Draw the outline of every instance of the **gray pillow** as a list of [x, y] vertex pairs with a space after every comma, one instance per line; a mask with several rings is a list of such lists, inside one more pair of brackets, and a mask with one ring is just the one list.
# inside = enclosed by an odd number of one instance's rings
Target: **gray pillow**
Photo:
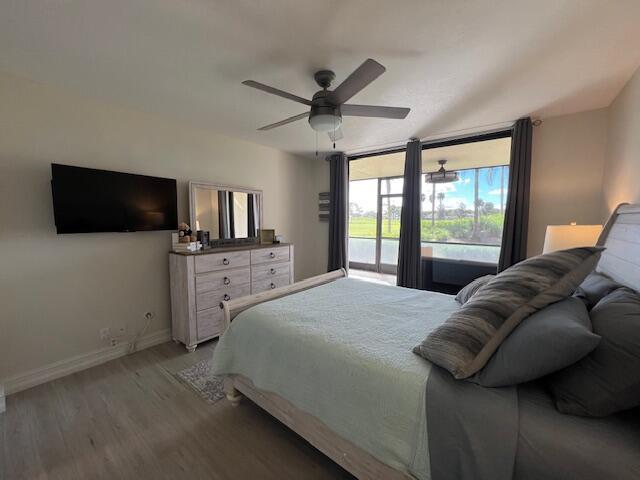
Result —
[[594, 268], [601, 254], [603, 247], [580, 247], [567, 250], [557, 251], [527, 259], [499, 273], [454, 313], [441, 325], [434, 329], [422, 343], [414, 348], [414, 352], [449, 371], [456, 378], [468, 378], [482, 368], [504, 340], [526, 317], [550, 304], [568, 297]]
[[463, 306], [478, 290], [496, 276], [494, 275], [490, 274], [477, 278], [461, 289], [456, 296], [455, 300]]
[[614, 290], [622, 286], [606, 275], [598, 272], [591, 272], [585, 279], [577, 289], [573, 295], [581, 299], [590, 311], [600, 300]]
[[585, 416], [601, 417], [620, 411], [640, 406], [640, 295], [632, 290], [622, 287], [615, 290], [601, 300], [590, 312], [594, 332], [602, 337], [601, 341], [594, 351], [577, 363], [551, 376], [548, 382], [558, 410], [563, 413]]
[[546, 307], [527, 318], [509, 335], [481, 371], [468, 380], [486, 387], [497, 387], [515, 385], [533, 380], [557, 371], [575, 363], [593, 350], [600, 341], [600, 337], [592, 332], [589, 314], [583, 302], [577, 298], [570, 297]]

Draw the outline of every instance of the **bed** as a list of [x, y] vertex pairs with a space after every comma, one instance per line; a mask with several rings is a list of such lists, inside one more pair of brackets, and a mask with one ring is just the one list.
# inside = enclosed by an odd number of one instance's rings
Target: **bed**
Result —
[[[228, 328], [214, 351], [213, 373], [227, 375], [226, 396], [235, 405], [245, 395], [358, 478], [444, 480], [456, 478], [499, 479], [558, 478], [640, 478], [640, 416], [636, 410], [602, 419], [586, 419], [559, 414], [542, 386], [535, 384], [493, 389], [454, 380], [450, 375], [411, 352], [412, 348], [459, 307], [452, 296], [369, 283], [346, 278], [345, 271], [336, 271], [297, 283], [286, 288], [223, 303]], [[607, 249], [597, 268], [637, 291], [640, 287], [640, 267], [637, 263], [640, 206], [619, 206], [601, 237]]]

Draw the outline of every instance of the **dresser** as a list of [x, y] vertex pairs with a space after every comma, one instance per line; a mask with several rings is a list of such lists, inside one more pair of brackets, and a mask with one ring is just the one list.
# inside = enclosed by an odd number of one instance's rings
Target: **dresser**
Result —
[[213, 248], [205, 251], [190, 253], [170, 253], [169, 257], [172, 323], [172, 336], [174, 341], [183, 343], [189, 352], [193, 352], [199, 343], [217, 337], [222, 334], [224, 327], [223, 313], [221, 302], [293, 284], [294, 247], [290, 244], [278, 244], [268, 245], [253, 244], [240, 246]]

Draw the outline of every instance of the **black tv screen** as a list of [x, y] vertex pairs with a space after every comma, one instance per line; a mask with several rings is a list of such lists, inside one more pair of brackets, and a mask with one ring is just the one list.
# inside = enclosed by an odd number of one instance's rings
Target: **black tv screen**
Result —
[[177, 226], [177, 193], [176, 180], [56, 164], [52, 164], [52, 188], [55, 223], [58, 234], [69, 233], [148, 231], [156, 230], [175, 230]]

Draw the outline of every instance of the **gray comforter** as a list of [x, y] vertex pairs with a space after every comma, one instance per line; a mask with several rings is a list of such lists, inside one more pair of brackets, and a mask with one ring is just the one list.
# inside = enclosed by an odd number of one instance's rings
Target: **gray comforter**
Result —
[[540, 384], [534, 383], [508, 388], [485, 388], [472, 383], [457, 381], [446, 371], [433, 367], [427, 385], [427, 420], [432, 480], [571, 480], [640, 479], [640, 409], [630, 411], [604, 418], [586, 418], [561, 414], [555, 408], [549, 395]]

